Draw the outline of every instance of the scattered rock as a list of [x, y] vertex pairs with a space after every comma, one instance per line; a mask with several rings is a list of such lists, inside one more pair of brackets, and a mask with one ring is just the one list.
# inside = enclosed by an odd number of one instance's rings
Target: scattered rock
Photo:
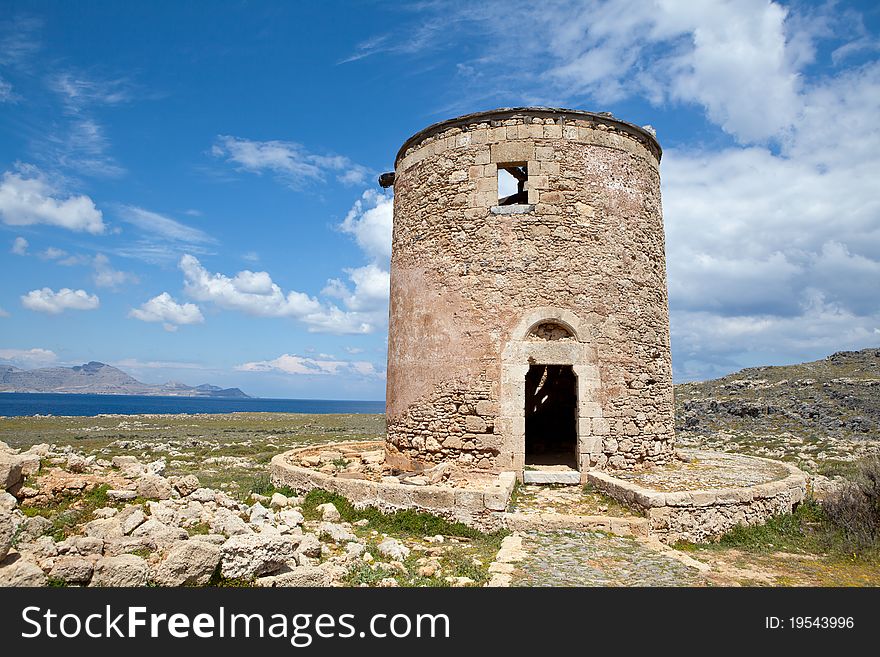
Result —
[[146, 521], [146, 516], [140, 506], [129, 506], [124, 509], [116, 516], [116, 520], [120, 523], [123, 533], [127, 535]]
[[171, 478], [173, 488], [179, 493], [181, 497], [186, 497], [199, 489], [200, 485], [198, 478], [193, 474]]
[[100, 555], [104, 548], [104, 542], [101, 538], [81, 536], [71, 536], [58, 544], [58, 550], [60, 554], [89, 555]]
[[345, 549], [346, 555], [351, 559], [359, 559], [364, 553], [366, 549], [362, 543], [356, 542], [350, 542], [346, 544]]
[[20, 542], [32, 542], [49, 532], [53, 525], [52, 521], [42, 516], [32, 516], [34, 517], [25, 518], [18, 527], [18, 536], [17, 540]]
[[222, 572], [225, 577], [249, 579], [259, 576], [273, 573], [283, 567], [287, 562], [294, 561], [294, 544], [288, 538], [275, 534], [250, 534], [232, 536], [221, 547], [221, 556]]
[[220, 561], [221, 555], [221, 548], [206, 541], [194, 541], [186, 540], [175, 544], [157, 569], [153, 579], [157, 583], [163, 586], [181, 586], [186, 585], [197, 586], [207, 584]]
[[84, 525], [83, 532], [86, 536], [98, 538], [105, 540], [122, 537], [124, 534], [121, 524], [116, 518], [109, 518], [107, 519], [96, 519]]
[[40, 587], [47, 585], [47, 577], [38, 565], [21, 557], [19, 553], [14, 553], [8, 555], [0, 565], [0, 586], [11, 587]]
[[22, 479], [22, 467], [21, 462], [17, 455], [8, 452], [0, 451], [0, 489], [5, 490], [10, 490], [20, 483]]
[[170, 544], [180, 540], [187, 540], [188, 534], [184, 529], [167, 525], [162, 523], [157, 520], [151, 518], [132, 531], [131, 537], [143, 537], [153, 542], [159, 546]]
[[271, 507], [279, 508], [283, 508], [288, 507], [290, 503], [288, 497], [280, 493], [277, 492], [272, 495], [270, 502]]
[[128, 490], [118, 490], [112, 489], [107, 491], [107, 495], [109, 499], [117, 501], [129, 501], [135, 499], [137, 495], [136, 491]]
[[96, 562], [90, 586], [95, 587], [132, 587], [147, 585], [149, 570], [146, 561], [138, 556], [130, 554], [124, 554], [119, 556], [103, 557]]
[[273, 516], [272, 512], [261, 504], [260, 502], [257, 502], [249, 508], [249, 522], [254, 525], [263, 525], [272, 523]]
[[302, 524], [304, 520], [302, 513], [293, 509], [286, 509], [279, 512], [278, 517], [281, 522], [289, 527], [295, 527]]
[[396, 561], [402, 561], [406, 559], [410, 553], [410, 549], [405, 546], [395, 539], [390, 537], [385, 539], [377, 545], [378, 552], [383, 555]]
[[338, 522], [341, 520], [341, 516], [334, 504], [328, 502], [317, 506], [316, 510], [321, 513], [322, 520], [329, 522]]
[[56, 558], [48, 577], [53, 579], [57, 579], [69, 584], [87, 584], [92, 576], [94, 565], [93, 559], [77, 556], [68, 556]]
[[318, 528], [318, 535], [322, 538], [326, 537], [337, 543], [345, 543], [351, 541], [356, 541], [357, 537], [342, 525], [330, 522], [322, 522]]
[[88, 468], [89, 460], [78, 454], [74, 453], [71, 453], [67, 455], [66, 468], [69, 472], [80, 473], [84, 472]]
[[327, 572], [322, 568], [315, 566], [300, 566], [295, 568], [283, 569], [279, 573], [269, 576], [257, 578], [255, 584], [261, 587], [325, 587], [330, 585], [330, 578]]
[[170, 498], [172, 493], [172, 487], [170, 482], [163, 477], [156, 475], [149, 475], [142, 478], [137, 481], [136, 490], [138, 496], [145, 498], [152, 499], [165, 500]]
[[301, 555], [310, 558], [318, 558], [321, 554], [321, 544], [318, 538], [313, 534], [308, 533], [302, 535], [296, 551], [297, 556]]
[[0, 561], [5, 559], [10, 549], [19, 523], [19, 519], [15, 513], [11, 510], [0, 509]]
[[253, 529], [240, 517], [228, 509], [220, 508], [214, 514], [209, 523], [212, 532], [230, 536], [253, 533]]

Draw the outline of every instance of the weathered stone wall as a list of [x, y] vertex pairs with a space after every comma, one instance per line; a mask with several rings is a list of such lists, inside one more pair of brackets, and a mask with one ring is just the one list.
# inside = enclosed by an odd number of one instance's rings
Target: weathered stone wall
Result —
[[[675, 452], [665, 264], [658, 167], [660, 149], [649, 133], [611, 118], [582, 112], [535, 110], [490, 111], [427, 129], [409, 141], [399, 155], [395, 174], [387, 401], [387, 460], [409, 470], [445, 460], [493, 470], [523, 470], [524, 422], [517, 395], [531, 356], [537, 363], [574, 364], [579, 388], [578, 450], [581, 469], [610, 467], [629, 468], [641, 462], [664, 462]], [[498, 164], [528, 163], [528, 205], [497, 207]], [[574, 338], [559, 340], [554, 330], [531, 332], [543, 320], [570, 330]]]

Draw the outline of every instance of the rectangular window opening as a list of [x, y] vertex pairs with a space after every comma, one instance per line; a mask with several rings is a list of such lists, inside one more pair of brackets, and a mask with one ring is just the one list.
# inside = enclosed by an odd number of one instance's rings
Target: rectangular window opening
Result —
[[498, 164], [498, 206], [528, 205], [528, 170], [527, 163]]

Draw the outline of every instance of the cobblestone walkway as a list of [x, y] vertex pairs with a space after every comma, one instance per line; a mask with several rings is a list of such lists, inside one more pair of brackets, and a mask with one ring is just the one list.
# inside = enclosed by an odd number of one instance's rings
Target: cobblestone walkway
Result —
[[592, 532], [559, 531], [555, 532], [524, 532], [523, 539], [524, 559], [518, 563], [511, 580], [511, 586], [699, 586], [705, 582], [697, 571], [674, 559], [655, 551], [633, 539]]

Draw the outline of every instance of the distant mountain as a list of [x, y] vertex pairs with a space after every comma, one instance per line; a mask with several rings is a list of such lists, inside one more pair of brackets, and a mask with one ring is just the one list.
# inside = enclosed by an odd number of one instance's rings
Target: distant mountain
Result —
[[155, 385], [142, 383], [121, 370], [103, 363], [93, 361], [80, 366], [68, 367], [53, 367], [25, 370], [10, 365], [0, 365], [0, 392], [58, 393], [79, 394], [120, 394], [135, 395], [240, 398], [250, 397], [237, 388], [224, 389], [213, 385], [205, 384], [193, 387], [177, 382]]

